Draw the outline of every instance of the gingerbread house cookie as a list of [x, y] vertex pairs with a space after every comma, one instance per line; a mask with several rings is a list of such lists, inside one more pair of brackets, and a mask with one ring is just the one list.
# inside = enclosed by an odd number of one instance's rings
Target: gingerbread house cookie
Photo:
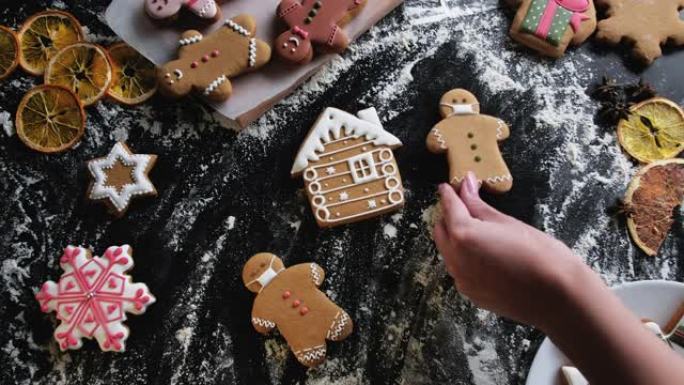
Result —
[[317, 120], [298, 152], [291, 173], [295, 177], [302, 176], [314, 215], [320, 227], [329, 227], [356, 222], [400, 209], [404, 203], [403, 187], [393, 150], [401, 146], [400, 140], [384, 130], [374, 108], [359, 111], [356, 116], [335, 108], [327, 108]]
[[341, 341], [353, 332], [353, 323], [349, 315], [326, 296], [319, 288], [325, 277], [325, 271], [315, 263], [305, 263], [286, 268], [280, 258], [275, 255], [267, 253], [255, 254], [246, 264], [242, 273], [243, 282], [247, 289], [257, 294], [254, 302], [252, 314], [252, 324], [259, 333], [267, 334], [276, 328], [285, 339], [299, 362], [308, 367], [313, 367], [322, 363], [326, 356], [326, 340]]

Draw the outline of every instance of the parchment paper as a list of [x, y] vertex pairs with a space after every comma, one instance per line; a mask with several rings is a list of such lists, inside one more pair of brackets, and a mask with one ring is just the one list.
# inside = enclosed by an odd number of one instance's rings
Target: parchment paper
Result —
[[[146, 14], [143, 8], [143, 0], [113, 0], [106, 12], [106, 20], [111, 29], [125, 41], [154, 63], [160, 65], [176, 57], [179, 37], [183, 30], [196, 29], [205, 33], [218, 28], [223, 24], [222, 20], [243, 13], [247, 13], [255, 17], [257, 24], [257, 36], [272, 45], [273, 41], [285, 28], [276, 17], [275, 12], [279, 0], [228, 0], [221, 4], [224, 19], [209, 26], [194, 25], [179, 27], [173, 25], [163, 26], [153, 22]], [[255, 120], [276, 103], [288, 95], [300, 84], [309, 78], [324, 64], [334, 58], [335, 54], [318, 55], [312, 62], [304, 66], [293, 66], [281, 63], [275, 54], [271, 62], [257, 72], [250, 73], [231, 80], [233, 85], [233, 94], [229, 100], [219, 104], [207, 102], [223, 116], [243, 127]], [[344, 28], [352, 41], [369, 29], [404, 0], [369, 0], [361, 12], [347, 24]]]

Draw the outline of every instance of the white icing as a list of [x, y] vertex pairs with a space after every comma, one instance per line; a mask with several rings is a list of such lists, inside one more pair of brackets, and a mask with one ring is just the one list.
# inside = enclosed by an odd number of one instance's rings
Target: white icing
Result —
[[475, 105], [471, 104], [459, 104], [445, 103], [441, 103], [440, 106], [448, 107], [452, 109], [452, 113], [447, 116], [460, 115], [465, 115], [476, 114]]
[[252, 319], [253, 324], [257, 325], [262, 327], [271, 329], [275, 327], [277, 325], [273, 322], [265, 319], [254, 317]]
[[256, 40], [255, 38], [251, 38], [249, 42], [248, 53], [248, 61], [249, 67], [253, 67], [256, 65], [257, 55], [257, 45]]
[[497, 131], [496, 138], [498, 139], [502, 139], [504, 135], [503, 133], [503, 129], [505, 124], [502, 120], [497, 120]]
[[[501, 183], [507, 181], [512, 181], [512, 176], [509, 174], [506, 175], [494, 176], [485, 179], [488, 183], [492, 184], [496, 184]], [[465, 178], [463, 177], [454, 177], [451, 183], [454, 184], [454, 182], [459, 185]], [[482, 184], [483, 181], [478, 179], [478, 184]]]
[[203, 39], [203, 35], [201, 34], [197, 34], [187, 38], [179, 40], [179, 45], [184, 46], [194, 44], [199, 42]]
[[435, 127], [432, 131], [432, 135], [436, 136], [437, 141], [440, 146], [440, 148], [445, 150], [449, 148], [448, 147], [445, 140], [443, 135], [439, 129]]
[[565, 366], [560, 369], [566, 381], [570, 385], [588, 385], [588, 382], [580, 372], [577, 368], [573, 367]]
[[338, 312], [334, 318], [330, 327], [327, 333], [327, 339], [331, 340], [335, 340], [341, 336], [342, 332], [347, 324], [350, 320], [350, 318], [346, 312]]
[[322, 278], [319, 272], [315, 263], [311, 263], [310, 266], [311, 276], [313, 281], [316, 286], [319, 286], [322, 282]]
[[320, 345], [311, 348], [305, 349], [295, 352], [295, 354], [300, 362], [314, 362], [324, 358], [326, 354], [326, 345]]
[[223, 83], [229, 79], [224, 75], [220, 75], [220, 76], [210, 83], [204, 91], [204, 96], [208, 96], [213, 92]]
[[[393, 148], [401, 146], [401, 141], [383, 129], [379, 122], [376, 111], [372, 108], [359, 112], [357, 117], [344, 111], [334, 108], [327, 108], [316, 123], [302, 145], [295, 159], [291, 174], [297, 174], [305, 170], [310, 161], [320, 161], [319, 153], [324, 152], [324, 144], [340, 139], [344, 135], [357, 137], [362, 136], [377, 146], [384, 145]], [[374, 119], [368, 116], [375, 115]]]
[[268, 267], [260, 276], [244, 285], [248, 287], [254, 283], [258, 282], [261, 287], [259, 291], [260, 292], [281, 272], [285, 269], [284, 268], [276, 272], [272, 267], [275, 260], [275, 256], [272, 256]]
[[[137, 195], [149, 194], [156, 190], [146, 174], [146, 170], [153, 156], [146, 154], [133, 154], [127, 151], [121, 142], [117, 142], [108, 155], [104, 158], [95, 159], [88, 162], [88, 168], [94, 179], [94, 181], [90, 194], [90, 198], [95, 200], [104, 199], [108, 199], [116, 209], [120, 212], [124, 211], [130, 203], [131, 198]], [[133, 168], [132, 173], [132, 178], [134, 182], [125, 185], [118, 191], [116, 187], [107, 185], [107, 177], [106, 170], [111, 168], [118, 162]]]
[[234, 22], [233, 20], [227, 19], [225, 22], [225, 24], [236, 32], [244, 36], [249, 37], [250, 33], [242, 26]]
[[183, 72], [179, 69], [176, 69], [173, 71], [176, 76], [178, 80], [182, 79], [184, 75], [183, 76]]

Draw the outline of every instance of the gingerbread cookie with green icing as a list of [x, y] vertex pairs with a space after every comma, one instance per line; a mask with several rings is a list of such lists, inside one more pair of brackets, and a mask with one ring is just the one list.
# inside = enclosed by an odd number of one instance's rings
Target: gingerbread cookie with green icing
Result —
[[275, 44], [276, 51], [281, 58], [287, 62], [297, 64], [305, 64], [311, 61], [314, 53], [313, 44], [317, 45], [326, 51], [341, 52], [345, 50], [349, 43], [349, 38], [340, 26], [355, 13], [359, 11], [366, 0], [281, 0], [277, 10], [278, 17], [288, 26], [288, 30], [277, 37]]
[[506, 0], [510, 5], [518, 7], [510, 32], [512, 38], [522, 44], [546, 56], [557, 58], [562, 56], [570, 44], [577, 46], [586, 41], [594, 32], [597, 24], [596, 11], [593, 0]]
[[498, 144], [508, 138], [510, 134], [509, 128], [501, 119], [481, 114], [478, 101], [472, 93], [462, 89], [455, 89], [448, 92], [441, 98], [440, 107], [440, 112], [443, 119], [432, 129], [427, 138], [427, 146], [430, 151], [437, 154], [446, 154], [448, 159], [450, 174], [449, 179], [452, 186], [459, 187], [469, 171], [473, 172], [485, 190], [494, 193], [504, 193], [512, 189], [513, 179], [499, 149]]
[[286, 268], [281, 259], [275, 255], [267, 253], [260, 253], [251, 257], [245, 265], [242, 274], [243, 282], [247, 289], [257, 294], [254, 303], [252, 313], [252, 325], [259, 333], [267, 334], [276, 328], [285, 339], [299, 362], [308, 367], [314, 367], [322, 363], [326, 356], [326, 341], [341, 341], [352, 333], [353, 323], [349, 315], [332, 301], [319, 289], [325, 278], [325, 271], [315, 263], [305, 263]]

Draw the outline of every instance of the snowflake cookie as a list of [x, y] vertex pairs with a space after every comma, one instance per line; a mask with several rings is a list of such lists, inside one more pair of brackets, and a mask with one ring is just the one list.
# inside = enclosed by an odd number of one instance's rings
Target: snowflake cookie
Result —
[[64, 273], [58, 282], [47, 281], [36, 295], [43, 312], [55, 312], [60, 323], [53, 334], [62, 351], [82, 348], [82, 338], [96, 339], [103, 351], [124, 352], [125, 342], [129, 335], [129, 330], [123, 323], [126, 319], [126, 313], [142, 314], [150, 304], [156, 301], [145, 284], [131, 282], [131, 277], [124, 273], [133, 267], [132, 248], [128, 245], [108, 247], [103, 257], [92, 257], [91, 252], [83, 247], [68, 246], [59, 260]]
[[135, 154], [122, 142], [117, 142], [106, 157], [93, 159], [88, 162], [88, 168], [93, 178], [88, 194], [89, 199], [103, 202], [115, 216], [120, 217], [124, 215], [133, 197], [156, 196], [157, 192], [148, 175], [155, 163], [157, 156], [148, 154]]
[[684, 45], [684, 22], [680, 18], [680, 12], [684, 5], [684, 0], [660, 0], [654, 1], [632, 0], [595, 0], [598, 6], [607, 9], [607, 18], [599, 22], [598, 27], [597, 38], [611, 44], [617, 44], [623, 41], [634, 44], [633, 54], [645, 64], [650, 64], [663, 54], [660, 46], [669, 42], [675, 46]]

